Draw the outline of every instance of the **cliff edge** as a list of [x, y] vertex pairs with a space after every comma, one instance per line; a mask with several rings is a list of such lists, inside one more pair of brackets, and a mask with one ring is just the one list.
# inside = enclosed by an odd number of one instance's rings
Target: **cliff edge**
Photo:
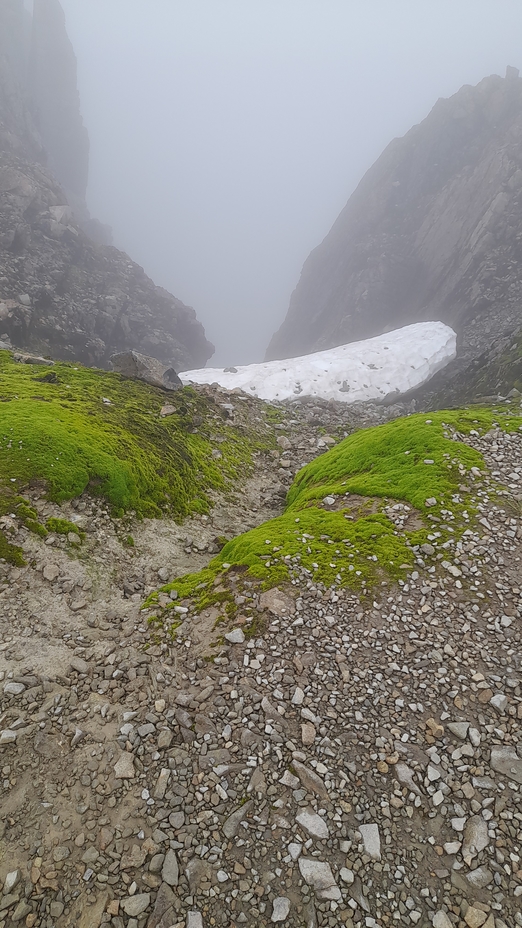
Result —
[[273, 338], [267, 352], [267, 359], [295, 356], [371, 337], [412, 322], [440, 320], [457, 330], [460, 359], [478, 355], [497, 338], [517, 329], [522, 292], [520, 214], [522, 199], [522, 82], [515, 68], [507, 68], [506, 77], [489, 76], [474, 87], [465, 86], [449, 99], [439, 99], [426, 119], [402, 137], [391, 142], [360, 183], [324, 241], [308, 256], [284, 322]]
[[34, 0], [32, 16], [25, 10], [23, 0], [2, 0], [0, 7], [0, 340], [10, 339], [17, 346], [63, 359], [74, 359], [88, 365], [108, 366], [111, 353], [133, 349], [160, 359], [179, 370], [204, 365], [213, 352], [193, 309], [159, 287], [124, 253], [108, 245], [107, 229], [89, 216], [85, 202], [88, 171], [89, 140], [81, 117], [76, 78], [76, 58], [66, 32], [64, 15], [58, 0]]

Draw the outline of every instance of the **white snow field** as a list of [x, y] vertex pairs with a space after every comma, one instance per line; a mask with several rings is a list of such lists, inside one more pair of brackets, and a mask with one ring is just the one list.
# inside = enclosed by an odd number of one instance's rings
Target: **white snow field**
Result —
[[230, 369], [207, 368], [179, 373], [183, 383], [217, 383], [229, 390], [239, 388], [248, 393], [269, 401], [282, 401], [308, 396], [350, 403], [384, 399], [391, 394], [402, 394], [426, 382], [456, 356], [456, 334], [450, 327], [440, 322], [423, 322], [409, 325], [377, 337], [291, 359], [252, 364]]

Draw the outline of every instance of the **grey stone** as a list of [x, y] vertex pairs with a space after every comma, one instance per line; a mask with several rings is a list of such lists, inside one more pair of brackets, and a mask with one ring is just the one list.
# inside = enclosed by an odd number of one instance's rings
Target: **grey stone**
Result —
[[305, 696], [305, 694], [301, 687], [297, 686], [292, 697], [292, 704], [296, 706], [302, 706]]
[[203, 928], [203, 921], [202, 914], [197, 911], [189, 911], [187, 914], [186, 924], [186, 928]]
[[411, 791], [418, 795], [422, 795], [418, 785], [413, 779], [414, 773], [412, 769], [406, 764], [401, 762], [394, 765], [392, 769], [400, 784], [407, 787]]
[[110, 359], [114, 371], [129, 379], [140, 380], [154, 386], [169, 390], [178, 390], [183, 386], [182, 382], [173, 367], [166, 365], [155, 358], [144, 355], [134, 350], [114, 354]]
[[311, 886], [323, 899], [338, 900], [341, 898], [341, 893], [336, 884], [330, 865], [326, 862], [315, 859], [300, 857], [298, 862], [301, 875], [307, 885]]
[[453, 924], [446, 913], [440, 910], [434, 914], [432, 923], [434, 928], [453, 928]]
[[505, 694], [497, 693], [491, 698], [489, 702], [498, 712], [502, 714], [506, 709], [508, 704], [508, 700]]
[[204, 882], [210, 882], [212, 871], [211, 865], [206, 861], [196, 857], [192, 857], [188, 862], [185, 871], [185, 875], [188, 882], [191, 895], [195, 895], [200, 889]]
[[177, 886], [179, 879], [179, 870], [178, 861], [175, 852], [171, 849], [169, 849], [166, 854], [161, 873], [164, 882], [171, 886]]
[[53, 853], [53, 862], [60, 862], [66, 859], [70, 856], [70, 849], [66, 845], [62, 845], [54, 848]]
[[293, 598], [288, 594], [277, 588], [273, 588], [262, 593], [260, 597], [260, 605], [261, 609], [265, 609], [277, 616], [292, 615], [295, 613], [295, 606]]
[[514, 748], [510, 746], [494, 746], [491, 751], [490, 764], [492, 768], [517, 783], [522, 784], [522, 758], [519, 758]]
[[143, 914], [150, 905], [150, 893], [140, 893], [120, 900], [120, 906], [126, 915], [136, 918]]
[[473, 815], [467, 820], [464, 830], [462, 852], [463, 859], [469, 865], [472, 859], [488, 846], [489, 842], [488, 827], [486, 822], [478, 815]]
[[249, 800], [242, 806], [228, 817], [223, 826], [223, 831], [226, 837], [230, 839], [236, 836], [242, 821], [246, 819], [248, 815], [252, 812], [254, 805], [253, 801]]
[[134, 762], [133, 755], [128, 752], [123, 752], [114, 766], [114, 771], [116, 779], [130, 779], [135, 777]]
[[225, 638], [229, 643], [236, 644], [240, 644], [244, 643], [245, 639], [245, 635], [241, 628], [237, 628], [225, 634]]
[[315, 813], [304, 810], [296, 816], [296, 822], [309, 833], [312, 837], [316, 837], [320, 839], [325, 839], [329, 836], [329, 831], [325, 821], [323, 818]]
[[381, 859], [379, 826], [375, 822], [358, 826], [361, 834], [364, 846], [365, 853], [373, 859], [378, 861]]
[[50, 582], [53, 582], [59, 578], [60, 571], [57, 565], [53, 564], [48, 564], [44, 566], [43, 575], [44, 579]]
[[177, 920], [175, 912], [176, 896], [170, 886], [163, 882], [160, 886], [155, 902], [154, 909], [147, 922], [147, 928], [170, 928]]
[[13, 924], [17, 924], [27, 917], [31, 913], [32, 909], [31, 907], [25, 899], [21, 899], [18, 904], [15, 908], [11, 917]]
[[90, 664], [79, 656], [73, 656], [70, 661], [70, 667], [79, 673], [84, 674], [88, 674], [90, 669]]
[[162, 768], [158, 777], [154, 790], [153, 795], [154, 799], [163, 799], [165, 795], [170, 777], [170, 770], [167, 768]]
[[16, 886], [19, 882], [21, 877], [21, 874], [19, 868], [7, 874], [4, 884], [2, 892], [5, 894], [11, 893]]
[[286, 920], [289, 914], [291, 905], [290, 901], [287, 897], [279, 896], [273, 900], [273, 909], [271, 919], [272, 923], [282, 922]]
[[13, 731], [9, 729], [5, 729], [0, 732], [0, 747], [8, 744], [15, 743], [17, 739], [17, 732]]
[[424, 554], [430, 556], [434, 554], [435, 554], [435, 547], [431, 544], [427, 543], [423, 543], [420, 547], [420, 551]]
[[476, 889], [484, 889], [493, 881], [493, 873], [485, 866], [481, 866], [471, 871], [466, 876], [467, 882]]
[[13, 696], [17, 696], [22, 694], [26, 689], [25, 685], [21, 683], [10, 682], [5, 684], [3, 690], [5, 695]]
[[185, 820], [185, 816], [184, 812], [180, 811], [181, 812], [175, 812], [170, 814], [169, 819], [169, 823], [174, 830], [178, 830], [183, 827]]
[[469, 722], [448, 722], [447, 727], [455, 736], [462, 740], [466, 739], [469, 727]]
[[303, 787], [310, 792], [312, 792], [325, 799], [329, 798], [328, 790], [323, 782], [317, 773], [298, 761], [294, 760], [292, 765]]

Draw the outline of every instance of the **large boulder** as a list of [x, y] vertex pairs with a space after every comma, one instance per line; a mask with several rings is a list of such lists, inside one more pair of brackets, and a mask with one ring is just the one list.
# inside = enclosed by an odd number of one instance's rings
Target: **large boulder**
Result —
[[167, 390], [177, 390], [183, 387], [182, 381], [172, 366], [167, 366], [155, 358], [143, 355], [135, 351], [126, 351], [114, 355], [110, 358], [114, 371], [129, 379], [141, 380], [151, 385]]

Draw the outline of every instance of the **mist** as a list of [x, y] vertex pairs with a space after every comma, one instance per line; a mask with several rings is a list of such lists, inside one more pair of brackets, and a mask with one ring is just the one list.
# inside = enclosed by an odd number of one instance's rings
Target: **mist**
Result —
[[153, 280], [193, 307], [217, 350], [209, 366], [260, 362], [272, 333], [281, 325], [306, 256], [323, 238], [361, 178], [388, 143], [424, 118], [439, 97], [452, 95], [464, 83], [474, 84], [490, 73], [504, 74], [506, 65], [521, 66], [522, 6], [518, 0], [425, 0], [370, 0], [366, 4], [340, 0], [115, 0], [63, 0], [69, 34], [76, 51], [82, 111], [92, 144], [88, 201], [92, 215], [113, 227], [114, 243], [142, 265]]

